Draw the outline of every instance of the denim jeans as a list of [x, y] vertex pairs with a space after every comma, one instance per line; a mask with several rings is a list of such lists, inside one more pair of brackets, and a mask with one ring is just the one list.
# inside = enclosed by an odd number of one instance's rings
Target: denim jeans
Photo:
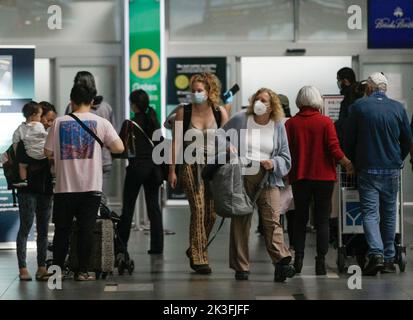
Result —
[[20, 221], [20, 225], [16, 241], [18, 262], [19, 268], [26, 268], [26, 252], [28, 236], [32, 227], [34, 220], [35, 215], [36, 217], [37, 243], [37, 259], [38, 267], [42, 267], [46, 266], [45, 260], [46, 261], [48, 241], [48, 228], [51, 211], [52, 196], [50, 195], [29, 193], [19, 193], [18, 197]]
[[365, 235], [369, 248], [368, 255], [376, 254], [384, 256], [384, 261], [393, 261], [395, 254], [395, 241], [397, 210], [397, 197], [399, 182], [400, 172], [392, 174], [374, 174], [363, 172], [358, 173], [358, 181], [361, 209], [363, 221], [363, 226]]

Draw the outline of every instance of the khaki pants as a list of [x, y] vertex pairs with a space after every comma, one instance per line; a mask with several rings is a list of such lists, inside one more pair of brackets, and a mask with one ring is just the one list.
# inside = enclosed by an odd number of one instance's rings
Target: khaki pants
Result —
[[[274, 264], [286, 257], [291, 257], [291, 254], [284, 243], [284, 238], [283, 229], [280, 223], [280, 193], [279, 188], [273, 188], [267, 187], [262, 190], [259, 198], [257, 202], [262, 221], [266, 248], [271, 259]], [[249, 248], [248, 244], [251, 224], [252, 214], [234, 218], [231, 218], [230, 241], [230, 267], [236, 271], [249, 271]], [[245, 176], [245, 187], [247, 192], [251, 199], [253, 199], [258, 186], [263, 177], [264, 173], [262, 168], [257, 175], [249, 176]]]
[[191, 215], [190, 218], [190, 229], [189, 236], [190, 246], [188, 251], [191, 262], [195, 265], [201, 265], [208, 264], [208, 255], [207, 250], [203, 251], [207, 244], [210, 233], [214, 225], [216, 219], [216, 215], [212, 199], [206, 191], [203, 182], [197, 178], [199, 167], [196, 165], [190, 165], [184, 164], [182, 166], [181, 181], [190, 206]]

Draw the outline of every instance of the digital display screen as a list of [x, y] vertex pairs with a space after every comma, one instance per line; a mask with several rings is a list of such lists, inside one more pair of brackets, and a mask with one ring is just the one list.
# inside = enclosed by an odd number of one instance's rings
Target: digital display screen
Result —
[[12, 97], [13, 91], [13, 60], [12, 56], [0, 56], [0, 97], [6, 97], [4, 98]]

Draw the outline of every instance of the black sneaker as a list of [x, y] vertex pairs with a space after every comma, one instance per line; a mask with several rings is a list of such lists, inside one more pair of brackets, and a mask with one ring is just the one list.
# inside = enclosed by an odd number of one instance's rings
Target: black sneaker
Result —
[[363, 275], [368, 276], [374, 276], [384, 268], [384, 260], [382, 255], [370, 255], [369, 257], [369, 261], [363, 272]]
[[325, 275], [327, 274], [325, 262], [325, 258], [324, 256], [322, 257], [316, 257], [316, 264], [315, 269], [316, 275]]
[[291, 278], [295, 276], [296, 272], [294, 266], [288, 264], [288, 265], [277, 263], [275, 267], [274, 278], [274, 282], [283, 282], [287, 279], [285, 278]]
[[384, 267], [381, 271], [381, 273], [396, 273], [396, 268], [394, 262], [390, 261], [386, 261], [388, 262], [384, 262]]
[[294, 266], [296, 273], [301, 273], [301, 272], [303, 265], [303, 256], [298, 254], [296, 254], [295, 257], [294, 262]]
[[249, 271], [236, 271], [235, 275], [235, 279], [238, 280], [248, 280], [249, 275]]

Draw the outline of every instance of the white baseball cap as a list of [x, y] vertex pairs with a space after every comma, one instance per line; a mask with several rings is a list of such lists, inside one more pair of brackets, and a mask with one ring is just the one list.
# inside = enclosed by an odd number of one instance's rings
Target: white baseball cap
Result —
[[388, 81], [386, 77], [382, 73], [378, 72], [374, 72], [376, 73], [371, 74], [368, 79], [376, 85], [378, 85], [383, 84], [388, 85]]

